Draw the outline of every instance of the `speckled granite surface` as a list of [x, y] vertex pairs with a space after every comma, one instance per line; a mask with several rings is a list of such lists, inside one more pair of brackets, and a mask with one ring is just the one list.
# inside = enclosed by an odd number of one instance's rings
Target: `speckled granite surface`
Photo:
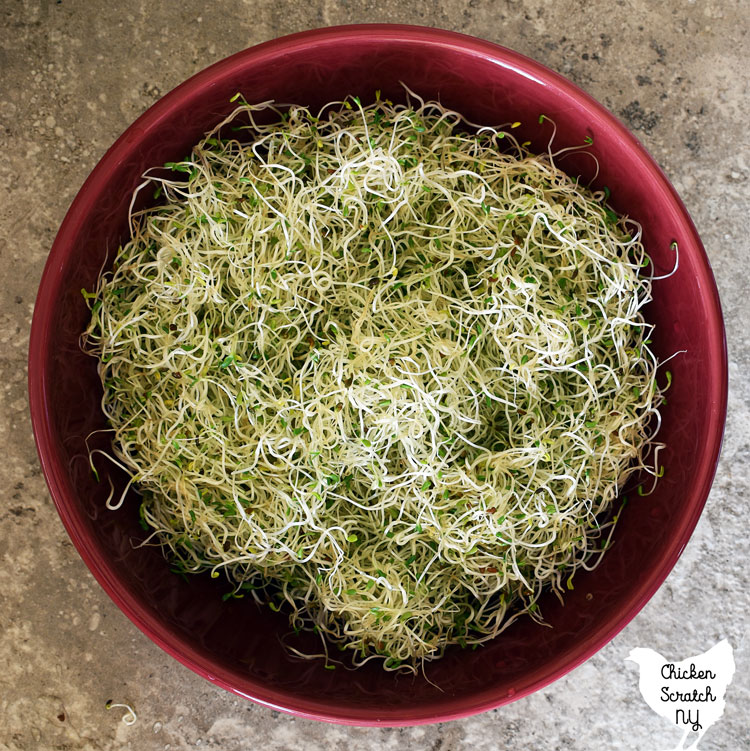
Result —
[[[750, 5], [736, 0], [642, 1], [387, 0], [241, 2], [232, 0], [167, 2], [87, 0], [0, 0], [0, 280], [0, 456], [0, 749], [252, 749], [433, 749], [442, 751], [635, 749], [645, 751], [674, 747], [681, 734], [646, 707], [637, 689], [637, 666], [622, 662], [634, 646], [650, 646], [676, 661], [704, 651], [725, 636], [734, 645], [737, 670], [723, 719], [708, 732], [699, 747], [712, 751], [750, 748], [747, 707], [750, 702], [750, 653], [746, 639], [750, 601], [747, 518], [750, 483], [750, 308], [747, 223], [750, 174], [748, 75]], [[446, 725], [396, 730], [344, 728], [293, 719], [237, 699], [186, 670], [151, 643], [118, 611], [92, 578], [71, 545], [51, 503], [37, 461], [27, 412], [25, 357], [35, 291], [55, 232], [78, 188], [101, 155], [127, 125], [159, 97], [199, 69], [242, 48], [279, 35], [321, 25], [378, 21], [418, 23], [462, 31], [505, 44], [568, 76], [623, 119], [668, 173], [697, 223], [715, 272], [725, 310], [730, 356], [729, 415], [722, 459], [706, 510], [684, 555], [656, 597], [614, 641], [581, 667], [543, 691], [496, 711]], [[105, 700], [128, 701], [137, 709], [138, 721], [128, 728]]]

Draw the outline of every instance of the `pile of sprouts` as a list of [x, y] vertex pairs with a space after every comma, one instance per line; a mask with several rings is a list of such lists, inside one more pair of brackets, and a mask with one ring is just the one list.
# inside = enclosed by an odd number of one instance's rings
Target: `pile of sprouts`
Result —
[[[653, 440], [661, 397], [643, 307], [652, 297], [640, 227], [608, 208], [606, 191], [592, 192], [559, 170], [553, 154], [534, 155], [512, 135], [519, 122], [493, 128], [473, 126], [436, 102], [390, 103], [379, 98], [366, 107], [354, 96], [315, 113], [304, 107], [238, 102], [236, 109], [183, 160], [149, 172], [141, 188], [156, 189], [158, 205], [131, 213], [131, 237], [88, 298], [92, 313], [84, 344], [99, 359], [104, 411], [114, 434], [113, 456], [142, 496], [141, 521], [180, 575], [204, 572], [227, 579], [227, 597], [253, 596], [260, 604], [288, 613], [292, 629], [319, 632], [327, 655], [334, 644], [356, 665], [379, 658], [386, 669], [408, 668], [441, 655], [448, 645], [472, 646], [490, 640], [522, 613], [542, 623], [538, 600], [545, 588], [562, 595], [580, 569], [592, 569], [611, 540], [620, 489], [632, 472], [657, 474]], [[126, 493], [107, 502], [118, 508]]]

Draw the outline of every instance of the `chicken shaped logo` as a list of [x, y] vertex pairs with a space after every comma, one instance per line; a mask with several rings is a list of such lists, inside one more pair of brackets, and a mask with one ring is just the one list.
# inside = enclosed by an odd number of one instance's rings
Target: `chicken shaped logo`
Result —
[[[634, 648], [626, 659], [635, 662], [640, 668], [639, 689], [644, 699], [651, 709], [683, 730], [683, 736], [674, 751], [699, 751], [698, 744], [705, 733], [723, 714], [725, 706], [725, 692], [732, 679], [735, 669], [732, 647], [726, 638], [704, 653], [676, 663], [670, 662], [652, 649], [644, 648]], [[691, 732], [698, 736], [686, 750], [684, 743]]]

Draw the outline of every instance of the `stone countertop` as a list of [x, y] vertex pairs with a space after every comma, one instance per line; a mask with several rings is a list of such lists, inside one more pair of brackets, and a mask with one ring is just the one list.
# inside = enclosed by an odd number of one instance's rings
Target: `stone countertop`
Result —
[[[358, 0], [167, 2], [88, 0], [1, 0], [0, 5], [0, 185], [5, 186], [0, 207], [0, 370], [2, 374], [0, 436], [0, 631], [0, 749], [223, 749], [311, 750], [416, 748], [446, 751], [652, 749], [674, 747], [681, 734], [647, 707], [637, 690], [637, 666], [623, 661], [634, 646], [649, 646], [676, 661], [704, 651], [726, 636], [734, 646], [737, 671], [728, 692], [725, 716], [704, 736], [700, 749], [731, 751], [750, 746], [746, 709], [750, 701], [750, 659], [746, 637], [750, 607], [747, 520], [750, 491], [750, 293], [748, 218], [750, 97], [746, 72], [750, 7], [739, 0], [644, 1], [517, 0]], [[198, 677], [161, 651], [128, 621], [92, 578], [68, 539], [51, 502], [37, 460], [27, 411], [26, 364], [28, 333], [36, 289], [55, 233], [80, 185], [107, 148], [130, 123], [164, 93], [209, 64], [246, 47], [283, 34], [319, 26], [356, 22], [399, 22], [437, 26], [483, 37], [520, 51], [570, 78], [620, 117], [662, 165], [688, 207], [705, 244], [719, 287], [726, 317], [730, 362], [729, 413], [721, 463], [706, 509], [683, 556], [659, 592], [627, 628], [588, 662], [547, 688], [506, 707], [462, 721], [405, 729], [345, 728], [296, 719], [241, 700]], [[133, 704], [139, 719], [130, 727], [104, 706], [108, 698]]]

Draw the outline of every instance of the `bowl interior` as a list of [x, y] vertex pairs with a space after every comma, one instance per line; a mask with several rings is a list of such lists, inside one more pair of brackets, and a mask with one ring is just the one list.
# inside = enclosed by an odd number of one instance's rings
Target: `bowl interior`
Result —
[[[447, 32], [405, 27], [347, 27], [293, 36], [262, 45], [218, 63], [169, 94], [130, 127], [95, 169], [71, 208], [53, 247], [37, 299], [30, 354], [30, 386], [32, 417], [43, 468], [62, 519], [87, 565], [124, 612], [161, 646], [190, 667], [231, 690], [277, 708], [342, 722], [400, 724], [446, 719], [480, 711], [529, 693], [568, 671], [606, 643], [636, 614], [668, 574], [692, 531], [709, 490], [718, 453], [725, 411], [726, 364], [722, 322], [714, 282], [698, 237], [679, 199], [647, 154], [613, 117], [565, 80], [529, 60], [494, 45]], [[131, 195], [146, 168], [182, 158], [199, 138], [233, 108], [228, 99], [239, 90], [250, 101], [272, 100], [318, 106], [351, 93], [372, 101], [377, 88], [394, 100], [405, 99], [400, 81], [425, 98], [435, 98], [481, 124], [521, 121], [518, 133], [540, 151], [545, 149], [552, 129], [538, 118], [543, 113], [556, 122], [555, 148], [581, 144], [588, 135], [594, 140], [588, 154], [573, 154], [559, 163], [566, 171], [598, 186], [610, 187], [614, 208], [640, 221], [657, 274], [673, 269], [672, 241], [679, 243], [679, 273], [656, 283], [648, 316], [656, 325], [653, 347], [662, 359], [680, 351], [668, 367], [674, 375], [659, 437], [668, 445], [660, 457], [667, 471], [651, 497], [632, 495], [619, 524], [614, 545], [594, 572], [578, 576], [563, 605], [550, 595], [541, 604], [549, 629], [522, 618], [492, 643], [475, 651], [451, 650], [419, 676], [397, 676], [371, 664], [357, 671], [325, 670], [321, 661], [303, 662], [290, 656], [280, 639], [288, 633], [286, 618], [245, 600], [222, 602], [223, 585], [204, 576], [186, 582], [172, 574], [158, 549], [132, 547], [143, 535], [137, 518], [138, 497], [131, 493], [117, 513], [104, 510], [108, 482], [95, 483], [87, 463], [86, 436], [105, 425], [100, 409], [101, 390], [94, 361], [80, 352], [79, 338], [89, 315], [79, 290], [92, 287], [102, 266], [127, 236], [127, 214]], [[88, 444], [106, 446], [107, 434], [96, 434]], [[124, 476], [112, 471], [114, 486], [123, 488]]]

